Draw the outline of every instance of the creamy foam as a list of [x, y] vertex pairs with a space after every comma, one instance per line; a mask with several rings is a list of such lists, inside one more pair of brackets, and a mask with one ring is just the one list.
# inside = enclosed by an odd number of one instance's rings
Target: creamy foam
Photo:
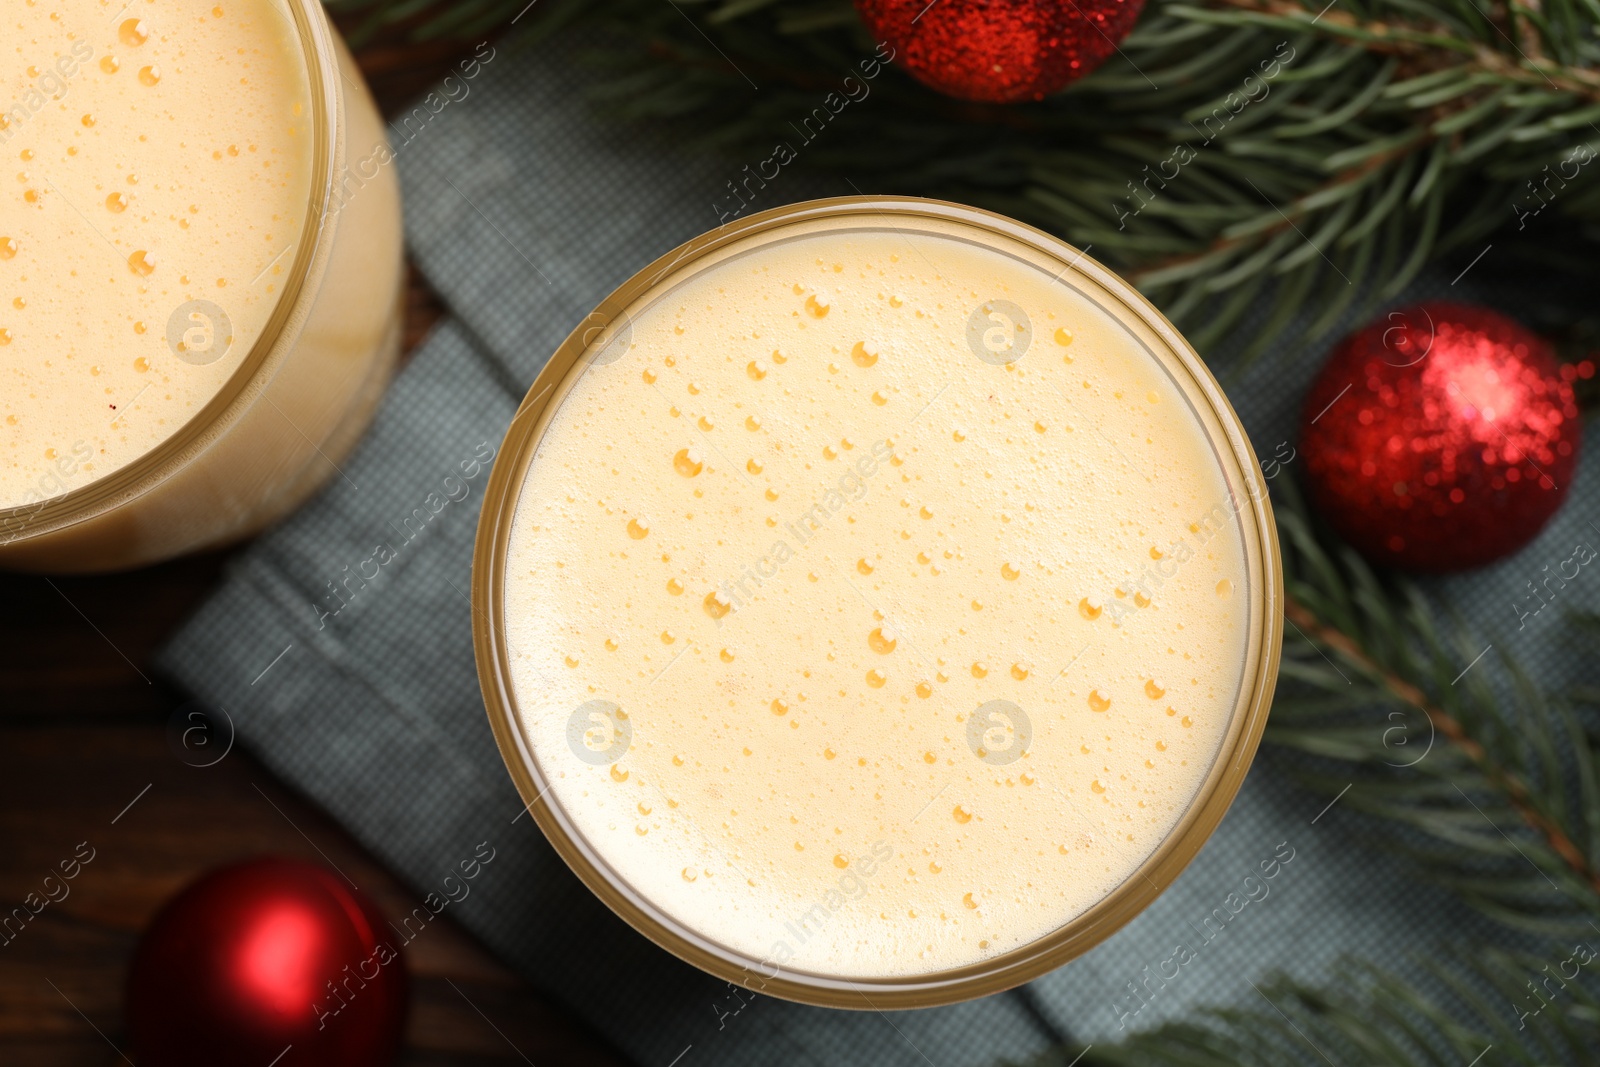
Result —
[[313, 131], [308, 73], [288, 10], [270, 0], [226, 0], [215, 7], [138, 0], [121, 11], [96, 0], [30, 0], [8, 7], [0, 72], [0, 267], [0, 506], [22, 505], [91, 483], [140, 457], [173, 435], [221, 389], [255, 343], [278, 301], [308, 209]]
[[663, 910], [714, 941], [786, 969], [853, 977], [919, 974], [965, 965], [1023, 946], [1081, 914], [1129, 877], [1174, 828], [1209, 770], [1238, 699], [1250, 615], [1244, 550], [1220, 464], [1184, 394], [1118, 320], [1065, 283], [1003, 253], [943, 235], [902, 233], [892, 218], [874, 231], [797, 238], [719, 263], [661, 297], [573, 384], [551, 420], [519, 498], [506, 569], [507, 642], [518, 709], [556, 800], [614, 871]]

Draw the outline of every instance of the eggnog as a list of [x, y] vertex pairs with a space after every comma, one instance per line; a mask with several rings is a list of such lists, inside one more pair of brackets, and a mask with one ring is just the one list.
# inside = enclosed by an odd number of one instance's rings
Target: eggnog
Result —
[[981, 230], [862, 210], [835, 225], [736, 242], [650, 289], [555, 385], [516, 493], [503, 567], [504, 660], [519, 728], [564, 828], [599, 868], [669, 922], [762, 972], [872, 981], [955, 972], [1023, 952], [1082, 917], [1137, 876], [1195, 806], [1257, 691], [1267, 585], [1249, 478], [1194, 386], [1152, 351], [1152, 334], [1069, 267]]
[[[31, 0], [8, 9], [5, 56], [0, 58], [0, 152], [7, 164], [0, 201], [0, 514], [8, 513], [0, 541], [20, 563], [83, 569], [134, 562], [248, 531], [326, 478], [375, 394], [371, 382], [388, 363], [398, 277], [397, 204], [389, 175], [340, 217], [325, 214], [326, 184], [342, 163], [345, 141], [364, 155], [383, 137], [364, 90], [347, 95], [336, 64], [344, 60], [316, 6], [272, 0], [234, 0], [202, 5], [140, 0], [121, 8], [95, 0]], [[118, 509], [117, 528], [93, 537], [61, 532], [57, 551], [40, 541], [65, 497], [87, 498], [120, 473], [127, 485], [104, 486], [102, 507], [56, 518], [60, 531]], [[344, 320], [331, 330], [311, 311], [321, 286], [345, 290]], [[136, 485], [134, 466], [182, 445], [190, 451]], [[262, 411], [222, 410], [252, 374]], [[351, 284], [341, 261], [365, 252], [370, 278]], [[348, 227], [341, 257], [330, 247], [342, 224]]]

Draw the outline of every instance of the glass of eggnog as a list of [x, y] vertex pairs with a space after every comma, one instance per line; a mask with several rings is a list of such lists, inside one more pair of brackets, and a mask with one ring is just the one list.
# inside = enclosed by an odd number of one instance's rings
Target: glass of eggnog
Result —
[[371, 416], [398, 350], [401, 247], [397, 185], [381, 122], [352, 62], [316, 0], [227, 0], [199, 5], [139, 0], [121, 7], [93, 0], [14, 4], [6, 14], [6, 58], [0, 61], [0, 151], [9, 166], [0, 203], [0, 567], [89, 572], [133, 566], [244, 537], [284, 514], [332, 476]]
[[967, 207], [924, 200], [860, 197], [798, 204], [725, 225], [656, 261], [611, 295], [550, 359], [512, 422], [485, 498], [474, 559], [475, 650], [489, 717], [508, 768], [542, 830], [582, 881], [639, 931], [687, 961], [749, 989], [812, 1004], [853, 1008], [925, 1007], [985, 995], [1034, 978], [1098, 944], [1154, 900], [1197, 852], [1235, 797], [1264, 727], [1281, 649], [1281, 567], [1271, 511], [1251, 447], [1218, 385], [1183, 337], [1126, 283], [1069, 245], [1017, 222]]

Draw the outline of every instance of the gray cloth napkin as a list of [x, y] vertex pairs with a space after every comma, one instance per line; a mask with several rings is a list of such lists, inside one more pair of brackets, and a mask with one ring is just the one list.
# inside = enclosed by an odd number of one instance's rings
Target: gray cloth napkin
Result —
[[[1348, 813], [1297, 787], [1269, 749], [1257, 762], [1232, 810], [1194, 863], [1155, 904], [1099, 948], [1023, 990], [945, 1009], [886, 1014], [831, 1011], [729, 993], [728, 988], [657, 949], [602, 907], [567, 870], [528, 817], [504, 769], [484, 715], [473, 662], [469, 576], [484, 457], [497, 447], [517, 403], [550, 352], [606, 293], [654, 257], [714, 225], [737, 163], [687, 155], [660, 132], [598, 121], [583, 101], [588, 79], [564, 41], [521, 50], [502, 45], [469, 86], [429, 118], [395, 130], [412, 253], [453, 312], [395, 382], [369, 435], [323, 494], [236, 559], [224, 584], [164, 650], [162, 667], [204, 702], [227, 709], [244, 745], [328, 811], [420, 892], [442, 892], [443, 879], [486, 842], [495, 857], [450, 913], [539, 987], [572, 1008], [640, 1064], [989, 1064], [1067, 1042], [1071, 1050], [1178, 1017], [1204, 1003], [1263, 1008], [1256, 986], [1274, 969], [1317, 983], [1346, 952], [1397, 967], [1446, 943], [1503, 937], [1482, 918], [1409, 878], [1397, 860], [1366, 848]], [[1468, 617], [1506, 633], [1516, 629], [1510, 604], [1541, 564], [1561, 561], [1600, 509], [1600, 476], [1583, 464], [1569, 504], [1536, 543], [1509, 561], [1441, 586]], [[1322, 351], [1270, 356], [1226, 385], [1261, 454], [1290, 439], [1302, 394]], [[1560, 628], [1547, 618], [1507, 638], [1543, 682], [1572, 678], [1573, 656], [1551, 638]], [[1249, 903], [1219, 931], [1203, 924], [1260, 864], [1280, 860], [1266, 897]], [[785, 172], [766, 191], [762, 207], [839, 190]], [[1483, 296], [1443, 277], [1420, 283], [1413, 295]], [[1169, 981], [1158, 972], [1180, 941], [1196, 953]], [[1600, 606], [1600, 579], [1572, 587], [1572, 605]], [[334, 597], [331, 583], [376, 571], [353, 596]], [[379, 567], [366, 562], [382, 544], [394, 555]]]

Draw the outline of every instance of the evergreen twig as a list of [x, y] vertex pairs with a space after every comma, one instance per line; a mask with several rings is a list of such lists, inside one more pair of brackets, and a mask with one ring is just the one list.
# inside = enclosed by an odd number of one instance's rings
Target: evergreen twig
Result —
[[1170, 1023], [1111, 1045], [1097, 1043], [1088, 1049], [1058, 1048], [1031, 1062], [1035, 1067], [1215, 1067], [1281, 1067], [1285, 1064], [1385, 1064], [1394, 1067], [1462, 1067], [1489, 1063], [1537, 1065], [1590, 1062], [1600, 1037], [1600, 998], [1580, 982], [1537, 983], [1538, 994], [1528, 988], [1564, 963], [1582, 969], [1589, 960], [1563, 950], [1546, 956], [1491, 950], [1470, 958], [1454, 953], [1425, 967], [1447, 992], [1442, 998], [1426, 995], [1394, 973], [1348, 961], [1323, 989], [1279, 977], [1257, 986], [1257, 1001], [1239, 1010], [1207, 1009], [1182, 1022]]
[[1285, 641], [1281, 687], [1267, 739], [1312, 757], [1303, 774], [1309, 783], [1328, 792], [1350, 787], [1345, 804], [1381, 818], [1429, 876], [1499, 921], [1536, 934], [1566, 936], [1600, 931], [1600, 876], [1595, 859], [1600, 852], [1600, 751], [1568, 700], [1545, 693], [1510, 655], [1458, 627], [1453, 640], [1441, 635], [1437, 611], [1416, 588], [1395, 578], [1380, 580], [1351, 549], [1336, 546], [1312, 526], [1292, 485], [1285, 482], [1277, 515], [1285, 550], [1286, 616], [1292, 624]]
[[[1429, 261], [1483, 241], [1496, 228], [1521, 225], [1548, 206], [1583, 223], [1600, 223], [1600, 168], [1589, 165], [1600, 149], [1600, 5], [1591, 0], [1561, 0], [1482, 7], [1465, 0], [1150, 0], [1138, 25], [1104, 67], [1042, 103], [1006, 107], [941, 98], [892, 67], [813, 141], [795, 138], [790, 123], [812, 113], [875, 46], [846, 0], [543, 0], [529, 18], [552, 26], [576, 19], [608, 31], [610, 44], [594, 53], [596, 101], [622, 117], [677, 120], [693, 141], [729, 153], [731, 173], [769, 157], [775, 141], [788, 141], [802, 167], [843, 173], [868, 190], [937, 196], [989, 206], [1060, 234], [1131, 277], [1204, 351], [1240, 324], [1269, 291], [1279, 314], [1260, 317], [1245, 355], [1294, 344], [1285, 327], [1317, 335], [1355, 300], [1364, 306], [1396, 295]], [[526, 7], [522, 0], [328, 0], [334, 8], [431, 36], [502, 24]], [[1294, 327], [1292, 311], [1308, 304], [1324, 309], [1314, 320]]]
[[1567, 835], [1564, 829], [1541, 811], [1533, 801], [1529, 788], [1513, 773], [1505, 769], [1451, 714], [1429, 700], [1418, 687], [1372, 662], [1352, 639], [1342, 632], [1327, 625], [1289, 595], [1286, 599], [1285, 613], [1312, 642], [1337, 652], [1343, 660], [1377, 682], [1395, 698], [1423, 712], [1435, 730], [1466, 755], [1487, 783], [1505, 796], [1507, 802], [1530, 829], [1542, 836], [1546, 844], [1600, 896], [1600, 874], [1591, 867], [1588, 859]]

